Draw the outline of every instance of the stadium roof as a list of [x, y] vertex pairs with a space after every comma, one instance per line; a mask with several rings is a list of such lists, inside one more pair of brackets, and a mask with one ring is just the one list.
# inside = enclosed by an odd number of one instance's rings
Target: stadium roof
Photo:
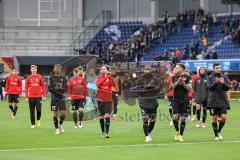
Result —
[[17, 59], [20, 65], [29, 65], [33, 64], [38, 65], [49, 65], [60, 64], [64, 63], [64, 62], [74, 56], [16, 56]]

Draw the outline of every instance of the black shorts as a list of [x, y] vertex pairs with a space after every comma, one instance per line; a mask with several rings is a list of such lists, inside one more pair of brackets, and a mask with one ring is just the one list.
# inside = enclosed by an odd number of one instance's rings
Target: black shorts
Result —
[[196, 104], [202, 104], [204, 106], [202, 107], [207, 107], [207, 100], [205, 100], [201, 102], [200, 101], [196, 101]]
[[66, 108], [65, 99], [61, 99], [55, 100], [57, 99], [51, 99], [51, 111], [57, 111], [66, 110]]
[[42, 103], [42, 97], [29, 97], [29, 106], [32, 108], [36, 107], [41, 109]]
[[19, 103], [19, 95], [17, 94], [9, 94], [8, 97], [8, 102], [11, 103]]
[[189, 101], [187, 100], [183, 101], [174, 101], [173, 103], [173, 107], [172, 105], [173, 109], [173, 114], [177, 114], [183, 116], [187, 116], [188, 114]]
[[73, 100], [71, 101], [72, 105], [72, 110], [78, 110], [80, 108], [84, 108], [85, 98], [81, 98], [83, 99], [79, 99]]
[[169, 107], [170, 106], [172, 106], [173, 102], [173, 96], [168, 96]]
[[143, 121], [146, 120], [150, 119], [151, 120], [155, 120], [156, 118], [157, 112], [157, 108], [150, 109], [142, 108], [141, 107], [141, 112]]
[[112, 112], [112, 101], [104, 102], [98, 101], [97, 104], [98, 102], [98, 107], [100, 116], [104, 116], [106, 114], [111, 114]]
[[210, 115], [213, 116], [221, 116], [223, 114], [227, 114], [227, 108], [214, 108], [210, 109]]

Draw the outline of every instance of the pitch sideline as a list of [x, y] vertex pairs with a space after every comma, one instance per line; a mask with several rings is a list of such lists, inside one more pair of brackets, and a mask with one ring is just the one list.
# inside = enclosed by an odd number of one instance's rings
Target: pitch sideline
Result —
[[0, 152], [11, 152], [24, 151], [28, 151], [45, 150], [63, 150], [80, 149], [86, 149], [103, 148], [121, 147], [139, 147], [156, 146], [162, 146], [179, 145], [189, 145], [206, 144], [227, 144], [236, 143], [240, 143], [240, 140], [235, 141], [231, 140], [229, 141], [223, 141], [217, 142], [211, 141], [195, 142], [191, 142], [175, 143], [171, 143], [153, 144], [145, 144], [121, 145], [108, 145], [102, 146], [104, 145], [96, 146], [89, 146], [83, 147], [85, 146], [73, 147], [66, 147], [48, 148], [35, 148], [17, 149], [8, 149], [4, 150], [0, 149]]

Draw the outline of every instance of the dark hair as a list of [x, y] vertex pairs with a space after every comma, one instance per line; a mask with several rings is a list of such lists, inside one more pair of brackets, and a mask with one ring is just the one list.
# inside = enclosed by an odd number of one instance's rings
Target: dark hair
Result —
[[213, 63], [213, 68], [217, 67], [215, 66], [220, 66], [220, 64], [219, 63], [215, 63], [214, 65]]
[[81, 66], [77, 67], [77, 69], [83, 71], [85, 69]]
[[110, 67], [106, 65], [102, 65], [104, 66], [101, 66], [101, 68], [105, 67], [107, 70], [108, 72], [110, 69]]
[[177, 63], [176, 65], [180, 66], [184, 71], [185, 69], [185, 65], [182, 63]]

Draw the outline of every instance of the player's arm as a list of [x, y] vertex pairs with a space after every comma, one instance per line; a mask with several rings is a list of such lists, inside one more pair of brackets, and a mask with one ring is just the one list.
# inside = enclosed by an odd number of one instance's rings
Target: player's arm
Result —
[[49, 77], [48, 84], [48, 88], [49, 92], [53, 93], [57, 95], [59, 95], [59, 94], [55, 89], [53, 83], [52, 77]]
[[104, 82], [105, 82], [106, 78], [107, 77], [100, 76], [102, 77], [97, 77], [96, 83], [97, 87], [101, 87]]
[[208, 89], [212, 91], [216, 89], [214, 88], [216, 88], [218, 84], [211, 75], [208, 79], [207, 84]]
[[171, 82], [169, 77], [168, 76], [166, 83], [164, 87], [164, 96], [167, 97], [168, 93], [171, 89], [170, 85], [171, 87]]
[[83, 92], [85, 97], [89, 97], [89, 92], [87, 86], [87, 84], [84, 80], [83, 82]]
[[68, 90], [68, 83], [66, 78], [64, 76], [64, 81], [63, 84], [64, 88], [64, 92], [65, 94]]
[[195, 79], [193, 83], [193, 92], [196, 93], [197, 91], [197, 79]]
[[114, 82], [113, 78], [114, 77], [110, 76], [110, 82], [112, 87], [115, 87], [116, 85]]
[[227, 77], [223, 77], [221, 81], [222, 85], [222, 89], [223, 87], [224, 91], [228, 91], [230, 88], [230, 86], [228, 82], [228, 78]]
[[42, 93], [42, 97], [45, 98], [46, 96], [46, 86], [44, 78], [42, 76], [41, 81]]
[[71, 100], [72, 87], [71, 80], [71, 78], [68, 82], [67, 91], [67, 95], [69, 100]]
[[120, 77], [118, 83], [119, 87], [119, 91], [118, 94], [121, 95], [122, 93], [122, 87], [121, 80]]
[[22, 95], [22, 78], [19, 78], [18, 84], [19, 90], [19, 95]]
[[186, 84], [185, 82], [186, 81], [182, 80], [182, 84], [185, 89], [189, 91], [193, 90], [192, 89], [192, 79], [189, 77]]
[[175, 83], [172, 79], [171, 85], [171, 89], [174, 89], [178, 86], [176, 85], [180, 85], [179, 84], [182, 79], [182, 77], [179, 77], [177, 81]]
[[48, 88], [49, 92], [54, 92], [54, 91], [52, 83], [52, 79], [53, 78], [49, 77], [48, 82]]
[[25, 94], [26, 100], [28, 100], [29, 94], [29, 82], [28, 78], [26, 78], [25, 83]]
[[5, 92], [8, 93], [9, 89], [9, 80], [10, 82], [9, 78], [9, 76], [6, 80], [5, 88]]

